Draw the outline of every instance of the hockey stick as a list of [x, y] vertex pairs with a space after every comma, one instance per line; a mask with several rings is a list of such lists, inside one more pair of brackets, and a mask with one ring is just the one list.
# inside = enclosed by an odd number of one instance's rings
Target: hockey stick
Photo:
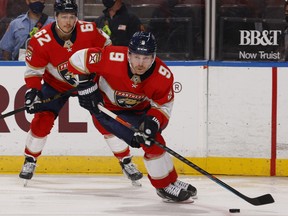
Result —
[[[232, 187], [228, 185], [213, 175], [204, 170], [190, 161], [185, 158], [166, 146], [153, 139], [150, 139], [153, 143], [165, 150], [167, 152], [186, 164], [194, 169], [207, 177], [221, 186], [225, 188], [239, 197], [243, 199], [253, 205], [257, 206], [262, 205], [269, 204], [274, 202], [274, 200], [271, 194], [266, 194], [258, 197], [252, 198], [246, 196], [238, 191]], [[129, 123], [122, 119], [114, 113], [104, 107], [100, 105], [98, 105], [99, 110], [100, 110], [107, 115], [114, 119], [118, 122], [135, 132], [139, 131], [139, 130]]]
[[[53, 96], [46, 99], [42, 100], [42, 103], [48, 103], [55, 100], [60, 98], [66, 96], [70, 95], [72, 92], [76, 91], [76, 88], [71, 88], [73, 89], [70, 89], [63, 93], [59, 93]], [[0, 119], [2, 119], [12, 115], [16, 114], [25, 110], [27, 108], [24, 106], [22, 107], [9, 112], [2, 115], [0, 115]]]

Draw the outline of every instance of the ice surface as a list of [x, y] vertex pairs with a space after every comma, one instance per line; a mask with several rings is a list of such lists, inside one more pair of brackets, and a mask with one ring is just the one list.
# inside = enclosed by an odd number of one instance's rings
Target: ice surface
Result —
[[[29, 182], [27, 187], [23, 187], [23, 180], [18, 178], [18, 175], [0, 175], [0, 215], [45, 215], [49, 216], [76, 215], [82, 216], [89, 215], [99, 215], [104, 216], [108, 215], [133, 216], [173, 216], [226, 216], [230, 215], [241, 216], [287, 216], [288, 207], [287, 203], [288, 185], [288, 177], [240, 177], [216, 176], [218, 178], [245, 195], [252, 198], [260, 196], [269, 192], [274, 198], [276, 203], [259, 206], [254, 206], [230, 192], [204, 176], [180, 176], [180, 179], [190, 183], [197, 187], [198, 191], [198, 199], [192, 204], [185, 204], [165, 203], [157, 196], [146, 175], [141, 181], [143, 187], [135, 187], [123, 176], [117, 175], [113, 176], [103, 175], [36, 175]], [[230, 208], [238, 208], [242, 211], [239, 213], [229, 213]]]

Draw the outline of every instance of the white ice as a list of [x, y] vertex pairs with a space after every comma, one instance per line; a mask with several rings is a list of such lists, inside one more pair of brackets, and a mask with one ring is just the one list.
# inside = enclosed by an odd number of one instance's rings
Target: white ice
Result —
[[[216, 183], [204, 176], [180, 176], [181, 180], [191, 183], [198, 189], [198, 197], [193, 204], [186, 204], [164, 203], [156, 194], [154, 189], [146, 176], [141, 180], [143, 187], [135, 187], [123, 176], [117, 175], [113, 176], [103, 175], [44, 175], [36, 174], [29, 183], [27, 187], [23, 187], [23, 180], [19, 179], [17, 175], [0, 175], [0, 215], [36, 215], [59, 216], [65, 215], [76, 216], [95, 215], [108, 216], [112, 215], [129, 216], [173, 216], [226, 216], [230, 215], [249, 216], [288, 216], [288, 177], [239, 177], [217, 176], [217, 178], [234, 188], [246, 196], [253, 198], [269, 193], [274, 197], [275, 203], [266, 205], [256, 206], [252, 205]], [[229, 213], [230, 208], [236, 208], [240, 209], [240, 213]]]

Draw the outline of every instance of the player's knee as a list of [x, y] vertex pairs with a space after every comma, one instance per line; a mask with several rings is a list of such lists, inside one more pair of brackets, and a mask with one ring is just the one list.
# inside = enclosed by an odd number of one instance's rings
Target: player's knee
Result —
[[38, 137], [43, 137], [47, 136], [50, 132], [54, 124], [55, 116], [52, 112], [46, 111], [45, 112], [37, 113], [35, 115], [31, 123], [31, 129], [32, 133]]

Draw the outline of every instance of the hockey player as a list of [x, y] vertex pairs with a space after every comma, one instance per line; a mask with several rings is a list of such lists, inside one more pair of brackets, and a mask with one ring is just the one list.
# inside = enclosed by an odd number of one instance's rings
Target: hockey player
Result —
[[[80, 105], [93, 113], [99, 122], [106, 130], [120, 138], [133, 147], [141, 147], [144, 151], [144, 162], [148, 173], [148, 177], [151, 183], [156, 189], [157, 194], [162, 198], [173, 202], [189, 201], [191, 197], [196, 196], [197, 192], [196, 188], [189, 184], [179, 180], [171, 158], [169, 154], [157, 145], [153, 145], [148, 138], [153, 138], [164, 145], [165, 143], [161, 133], [167, 126], [172, 109], [174, 99], [173, 86], [173, 75], [169, 68], [156, 55], [156, 42], [154, 36], [148, 32], [136, 32], [130, 40], [129, 47], [113, 46], [102, 48], [91, 48], [78, 51], [69, 58], [68, 69], [73, 75], [78, 84], [78, 97]], [[140, 132], [134, 132], [98, 110], [97, 104], [99, 103], [115, 113], [121, 118], [133, 125], [134, 127], [139, 128]], [[79, 76], [87, 75], [96, 73], [99, 79], [96, 83], [90, 79], [79, 81]]]
[[[66, 91], [74, 87], [72, 82], [68, 82], [63, 78], [70, 75], [67, 69], [67, 63], [70, 56], [78, 50], [90, 47], [102, 47], [111, 45], [111, 41], [107, 35], [97, 28], [95, 23], [80, 21], [77, 18], [77, 13], [78, 7], [74, 0], [56, 0], [54, 5], [55, 17], [55, 22], [38, 31], [31, 40], [27, 49], [26, 56], [26, 64], [25, 81], [28, 88], [25, 97], [25, 103], [28, 113], [35, 113], [33, 120], [32, 120], [25, 147], [25, 161], [21, 171], [19, 177], [27, 180], [31, 179], [35, 170], [37, 159], [41, 154], [47, 139], [60, 110], [68, 100], [69, 96], [47, 103], [41, 103], [41, 100]], [[114, 154], [119, 160], [124, 173], [133, 181], [142, 178], [142, 174], [131, 161], [131, 157], [128, 145], [121, 140], [117, 139], [106, 139], [109, 146]]]

